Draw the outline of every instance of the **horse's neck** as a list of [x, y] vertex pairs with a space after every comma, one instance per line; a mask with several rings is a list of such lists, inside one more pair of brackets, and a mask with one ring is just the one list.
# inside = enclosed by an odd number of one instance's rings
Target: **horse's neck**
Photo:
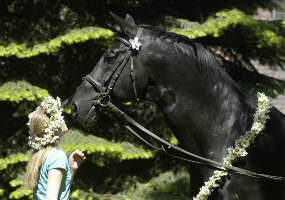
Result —
[[[205, 144], [208, 139], [209, 143], [222, 137], [226, 140], [235, 140], [234, 136], [245, 132], [252, 122], [253, 115], [255, 110], [256, 98], [242, 93], [230, 79], [214, 83], [208, 83], [203, 80], [199, 83], [195, 83], [195, 87], [186, 77], [185, 74], [181, 74], [181, 79], [178, 81], [174, 81], [173, 85], [169, 86], [169, 81], [165, 80], [165, 82], [162, 81], [156, 85], [154, 94], [156, 95], [156, 99], [152, 98], [151, 100], [156, 102], [162, 110], [165, 115], [177, 138], [181, 141], [190, 141], [194, 138]], [[186, 142], [185, 146], [193, 145]]]
[[[257, 98], [241, 91], [235, 83], [229, 77], [226, 73], [219, 69], [218, 63], [211, 59], [210, 55], [203, 54], [199, 55], [204, 59], [199, 63], [190, 57], [170, 57], [176, 53], [166, 51], [162, 53], [157, 53], [151, 54], [150, 61], [146, 63], [150, 72], [150, 79], [153, 85], [147, 91], [146, 99], [157, 103], [165, 115], [174, 133], [180, 142], [186, 141], [184, 145], [188, 147], [192, 145], [187, 142], [194, 138], [200, 141], [201, 144], [208, 144], [219, 145], [220, 140], [228, 144], [233, 143], [236, 138], [245, 133], [251, 126], [253, 122], [253, 116], [256, 109]], [[274, 124], [279, 127], [285, 127], [284, 115], [275, 110], [272, 114], [273, 120], [269, 121], [269, 125]], [[165, 54], [170, 56], [161, 56]]]

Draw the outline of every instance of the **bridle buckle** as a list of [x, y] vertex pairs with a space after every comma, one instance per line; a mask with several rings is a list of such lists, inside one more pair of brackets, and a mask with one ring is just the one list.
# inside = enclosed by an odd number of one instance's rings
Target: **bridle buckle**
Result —
[[104, 93], [100, 93], [100, 95], [98, 99], [95, 99], [94, 103], [95, 107], [97, 105], [103, 106], [101, 107], [106, 107], [109, 102], [110, 102], [111, 98], [109, 94]]

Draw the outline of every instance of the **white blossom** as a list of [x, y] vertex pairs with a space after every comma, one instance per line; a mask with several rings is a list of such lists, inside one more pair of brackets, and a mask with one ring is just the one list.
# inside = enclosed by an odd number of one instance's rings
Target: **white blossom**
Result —
[[140, 43], [138, 37], [133, 38], [135, 39], [130, 39], [129, 42], [131, 43], [132, 49], [138, 51], [140, 49], [141, 43], [141, 41]]
[[[60, 99], [58, 96], [55, 100], [52, 96], [47, 96], [36, 110], [41, 109], [45, 110], [45, 111], [49, 116], [49, 120], [48, 122], [44, 124], [44, 133], [42, 137], [35, 137], [29, 136], [28, 139], [28, 143], [33, 149], [38, 150], [39, 150], [45, 147], [46, 145], [51, 144], [59, 140], [59, 136], [56, 136], [55, 133], [56, 132], [61, 128], [64, 122], [62, 114], [62, 108]], [[29, 125], [30, 120], [35, 112], [36, 111], [29, 113], [29, 121], [27, 125]]]

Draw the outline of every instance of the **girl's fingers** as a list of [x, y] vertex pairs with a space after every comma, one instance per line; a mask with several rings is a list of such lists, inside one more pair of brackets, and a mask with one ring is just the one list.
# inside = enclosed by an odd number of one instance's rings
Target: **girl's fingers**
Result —
[[75, 150], [77, 151], [74, 151], [74, 156], [76, 154], [81, 160], [85, 160], [86, 158], [83, 152], [79, 150]]

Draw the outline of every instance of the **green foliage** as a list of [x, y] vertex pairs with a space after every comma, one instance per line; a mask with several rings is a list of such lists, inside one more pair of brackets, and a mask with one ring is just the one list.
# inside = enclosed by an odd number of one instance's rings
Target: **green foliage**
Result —
[[123, 1], [113, 0], [106, 0], [106, 4], [108, 5], [112, 5], [116, 4], [124, 7], [127, 8], [129, 7], [136, 8], [142, 5], [140, 0], [126, 0], [122, 2]]
[[18, 186], [23, 186], [23, 181], [20, 179], [14, 179], [9, 182], [10, 186], [14, 188], [16, 187], [18, 187], [16, 190], [15, 190], [9, 194], [9, 198], [12, 199], [22, 199], [23, 197], [27, 197], [28, 199], [32, 199], [32, 190], [28, 189], [24, 189], [23, 187], [19, 187]]
[[0, 57], [6, 57], [15, 56], [19, 58], [26, 58], [36, 56], [40, 54], [52, 54], [57, 53], [59, 49], [64, 47], [64, 45], [71, 45], [75, 43], [82, 43], [88, 40], [109, 39], [112, 37], [113, 33], [111, 30], [106, 29], [98, 27], [86, 27], [84, 28], [70, 31], [70, 32], [62, 36], [59, 36], [49, 41], [44, 43], [36, 44], [32, 47], [28, 47], [28, 45], [26, 44], [20, 44], [12, 43], [7, 46], [0, 46]]
[[4, 189], [0, 188], [0, 197], [3, 196], [4, 192]]
[[79, 149], [84, 152], [88, 154], [94, 154], [92, 160], [95, 163], [100, 166], [105, 166], [106, 162], [110, 162], [110, 159], [123, 161], [121, 160], [138, 159], [149, 159], [154, 157], [154, 152], [140, 148], [136, 147], [128, 142], [118, 143], [110, 142], [105, 139], [97, 137], [93, 135], [87, 134], [82, 131], [78, 129], [70, 129], [63, 137], [61, 143], [61, 147], [66, 153], [70, 153], [77, 149]]
[[15, 187], [23, 185], [23, 181], [19, 179], [14, 179], [9, 182], [9, 183], [11, 187]]
[[[274, 99], [275, 98], [279, 95], [284, 93], [285, 89], [285, 81], [276, 79], [259, 74], [255, 75], [253, 74], [251, 80], [244, 80], [243, 82], [239, 82], [239, 85], [241, 85], [243, 89], [250, 90], [251, 90], [252, 94], [256, 94], [258, 92], [262, 92], [266, 94], [268, 96]], [[255, 84], [257, 85], [252, 85]]]
[[8, 166], [12, 164], [16, 164], [20, 162], [26, 162], [28, 161], [30, 156], [22, 153], [18, 153], [14, 155], [9, 155], [9, 157], [4, 158], [0, 158], [0, 171], [3, 170], [7, 169]]
[[208, 38], [210, 44], [220, 46], [229, 46], [236, 51], [249, 57], [259, 59], [260, 63], [281, 66], [285, 63], [285, 41], [284, 37], [285, 35], [284, 22], [280, 21], [265, 21], [255, 20], [253, 17], [235, 9], [229, 10], [217, 12], [214, 17], [209, 17], [204, 23], [192, 22], [186, 19], [179, 19], [167, 18], [170, 24], [175, 24], [168, 28], [168, 30], [185, 36], [194, 39]]
[[145, 200], [143, 199], [168, 200], [181, 200], [188, 199], [189, 197], [188, 189], [189, 187], [189, 175], [185, 169], [181, 169], [177, 172], [171, 171], [167, 171], [160, 174], [156, 177], [153, 177], [149, 182], [143, 183], [137, 183], [134, 187], [129, 189], [127, 193], [128, 194], [128, 198], [133, 199], [138, 199]]
[[84, 135], [84, 132], [78, 129], [69, 129], [69, 130], [63, 137], [61, 143], [61, 147], [65, 152], [70, 153], [80, 147], [80, 149], [88, 154], [91, 154], [95, 152], [107, 153], [120, 152], [122, 151], [122, 147], [119, 145], [108, 141], [102, 138], [97, 137], [92, 135]]
[[[179, 34], [184, 35], [192, 39], [197, 39], [195, 38], [210, 36], [215, 37], [219, 37], [223, 35], [225, 30], [237, 27], [238, 25], [242, 25], [252, 29], [258, 28], [255, 34], [259, 34], [260, 38], [268, 37], [272, 40], [268, 42], [272, 44], [273, 37], [277, 36], [270, 30], [265, 30], [271, 26], [268, 22], [254, 20], [252, 16], [246, 14], [238, 10], [234, 9], [233, 10], [221, 11], [216, 13], [214, 17], [209, 17], [204, 23], [192, 22], [185, 19], [175, 19], [176, 22], [174, 24], [178, 27], [169, 28], [169, 31], [175, 32]], [[167, 20], [175, 20], [171, 18]], [[262, 28], [264, 32], [260, 32]], [[268, 24], [267, 26], [264, 24]], [[262, 43], [259, 44], [262, 45]]]
[[14, 155], [11, 155], [10, 153], [9, 157], [3, 158], [0, 159], [0, 171], [1, 187], [5, 187], [0, 189], [0, 196], [4, 196], [0, 199], [5, 199], [6, 194], [9, 198], [8, 199], [23, 199], [23, 197], [28, 197], [26, 198], [32, 199], [32, 192], [33, 191], [22, 188], [23, 185], [22, 176], [24, 168], [23, 167], [29, 159], [30, 157], [30, 153], [22, 154], [24, 153], [18, 153]]
[[[125, 189], [115, 194], [99, 194], [95, 192], [91, 189], [87, 191], [78, 188], [74, 190], [71, 194], [71, 200], [86, 200], [84, 199], [93, 200], [106, 200], [110, 199], [127, 200], [134, 200], [132, 199], [141, 200], [184, 200], [189, 199], [189, 190], [188, 192], [189, 184], [189, 175], [186, 169], [180, 167], [176, 167], [178, 168], [163, 172], [147, 181], [139, 181], [134, 178], [129, 177], [129, 181], [134, 183], [125, 187]], [[127, 182], [124, 184], [128, 184], [128, 180]]]
[[32, 85], [25, 81], [19, 81], [13, 82], [9, 81], [0, 86], [0, 101], [7, 101], [14, 102], [18, 103], [24, 100], [27, 101], [36, 101], [38, 102], [42, 100], [48, 95], [48, 91], [44, 89], [42, 89], [36, 86], [32, 86]]
[[[34, 86], [29, 83], [25, 81], [19, 81], [11, 82], [13, 81], [9, 81], [0, 86], [0, 101], [6, 101], [18, 103], [25, 101], [39, 103], [47, 96], [49, 95], [48, 91], [37, 86]], [[25, 114], [28, 114], [24, 111], [28, 109], [26, 107], [27, 105], [25, 104], [21, 104], [19, 108], [18, 114], [22, 112]], [[71, 106], [67, 105], [63, 107], [63, 112], [67, 114], [71, 113], [70, 107]]]
[[33, 194], [32, 190], [21, 188], [17, 188], [16, 190], [10, 193], [9, 198], [10, 199], [23, 199], [23, 197], [27, 197], [29, 199], [33, 199], [32, 196], [32, 192]]
[[145, 150], [141, 148], [136, 147], [136, 146], [131, 143], [125, 142], [119, 144], [123, 147], [123, 149], [122, 153], [120, 155], [120, 159], [122, 160], [139, 159], [149, 159], [154, 157], [155, 156], [155, 152], [149, 150]]
[[[174, 23], [176, 27], [170, 28], [169, 27], [169, 31], [186, 36], [192, 39], [196, 39], [196, 38], [209, 36], [218, 37], [222, 35], [224, 30], [229, 29], [227, 28], [238, 26], [236, 25], [241, 24], [248, 25], [254, 21], [251, 16], [249, 16], [238, 10], [234, 9], [235, 10], [217, 12], [214, 17], [209, 17], [204, 23], [192, 22], [185, 19], [175, 19], [175, 24], [173, 21], [170, 23]], [[174, 20], [174, 19], [170, 18], [165, 20]]]

